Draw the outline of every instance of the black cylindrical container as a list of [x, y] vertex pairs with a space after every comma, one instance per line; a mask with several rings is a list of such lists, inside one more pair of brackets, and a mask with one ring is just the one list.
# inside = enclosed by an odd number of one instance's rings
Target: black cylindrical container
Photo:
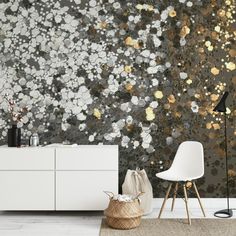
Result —
[[18, 126], [16, 125], [12, 125], [12, 128], [8, 129], [8, 147], [20, 147], [21, 145], [21, 129], [16, 127]]

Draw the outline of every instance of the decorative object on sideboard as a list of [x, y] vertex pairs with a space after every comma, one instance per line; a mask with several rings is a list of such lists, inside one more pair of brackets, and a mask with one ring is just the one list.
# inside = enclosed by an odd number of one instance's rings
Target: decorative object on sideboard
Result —
[[135, 196], [127, 195], [114, 195], [112, 192], [104, 191], [109, 197], [110, 201], [108, 207], [104, 212], [104, 214], [106, 217], [106, 223], [111, 227], [117, 229], [122, 229], [124, 230], [131, 229], [135, 228], [139, 226], [141, 222], [141, 218], [143, 214], [143, 212], [140, 206], [140, 201], [139, 197], [144, 193], [139, 193], [139, 194]]
[[35, 131], [31, 136], [29, 141], [29, 145], [33, 147], [39, 146], [39, 137], [37, 133]]
[[21, 129], [16, 127], [18, 126], [15, 124], [13, 124], [11, 128], [8, 129], [7, 138], [8, 136], [8, 147], [20, 147], [21, 145]]
[[214, 216], [221, 218], [229, 218], [233, 216], [233, 212], [229, 205], [229, 187], [228, 168], [228, 160], [227, 141], [227, 125], [226, 123], [227, 119], [226, 115], [227, 111], [226, 106], [226, 100], [229, 94], [230, 93], [226, 91], [223, 95], [221, 99], [217, 105], [213, 110], [215, 112], [220, 112], [224, 113], [224, 142], [225, 156], [225, 160], [226, 178], [227, 198], [227, 209], [221, 210], [214, 213]]
[[22, 107], [24, 108], [18, 107], [17, 107], [15, 102], [11, 97], [10, 99], [8, 94], [7, 93], [4, 97], [6, 100], [8, 104], [8, 113], [10, 117], [9, 116], [12, 126], [12, 127], [8, 129], [8, 146], [11, 147], [20, 147], [21, 145], [21, 130], [18, 126], [18, 123], [22, 122], [23, 124], [23, 118], [25, 114], [26, 114], [28, 110], [27, 107]]
[[136, 168], [136, 170], [128, 170], [126, 174], [124, 182], [122, 185], [122, 193], [125, 194], [132, 195], [136, 195], [141, 192], [142, 192], [146, 193], [141, 196], [140, 195], [141, 205], [141, 209], [143, 210], [144, 214], [145, 215], [149, 214], [152, 212], [153, 192], [152, 186], [144, 169], [140, 170], [139, 168]]

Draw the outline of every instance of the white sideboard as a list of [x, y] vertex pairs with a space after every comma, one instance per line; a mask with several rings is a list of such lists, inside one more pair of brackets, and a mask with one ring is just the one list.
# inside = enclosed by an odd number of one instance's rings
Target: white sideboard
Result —
[[42, 147], [12, 148], [4, 147], [0, 148], [0, 210], [44, 210], [69, 211], [86, 210], [104, 210], [108, 204], [108, 197], [102, 192], [105, 190], [114, 192], [116, 195], [118, 192], [118, 146], [114, 145], [80, 145], [76, 147]]

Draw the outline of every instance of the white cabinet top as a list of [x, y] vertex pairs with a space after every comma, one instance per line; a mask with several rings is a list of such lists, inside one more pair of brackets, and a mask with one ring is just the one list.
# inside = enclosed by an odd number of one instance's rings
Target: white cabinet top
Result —
[[76, 148], [56, 148], [56, 169], [59, 170], [118, 170], [118, 145], [81, 145]]
[[52, 148], [19, 148], [1, 148], [0, 151], [0, 170], [53, 170], [54, 168], [54, 156], [55, 150]]
[[71, 146], [64, 145], [53, 147], [54, 146], [46, 147], [24, 147], [20, 148], [8, 147], [0, 147], [0, 170], [53, 170], [55, 169], [60, 171], [73, 170], [118, 170], [118, 158], [119, 154], [118, 145], [83, 145]]

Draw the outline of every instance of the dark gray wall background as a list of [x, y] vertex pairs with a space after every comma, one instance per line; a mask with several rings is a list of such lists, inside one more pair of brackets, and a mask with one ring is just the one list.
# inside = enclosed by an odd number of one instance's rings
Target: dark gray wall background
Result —
[[203, 143], [205, 151], [205, 177], [198, 181], [200, 192], [203, 197], [225, 197], [224, 145], [223, 120], [221, 114], [214, 114], [212, 110], [226, 89], [231, 92], [228, 101], [228, 125], [231, 197], [236, 197], [235, 180], [235, 106], [235, 86], [236, 82], [235, 67], [236, 48], [235, 43], [235, 1], [184, 1], [159, 1], [75, 0], [67, 1], [39, 0], [18, 0], [12, 1], [0, 0], [0, 105], [1, 109], [0, 124], [0, 144], [6, 144], [7, 129], [11, 123], [5, 96], [15, 99], [17, 109], [28, 107], [18, 125], [23, 130], [23, 139], [27, 140], [33, 132], [39, 133], [41, 144], [65, 142], [83, 144], [120, 144], [120, 180], [122, 184], [127, 168], [145, 168], [153, 185], [155, 197], [163, 196], [166, 183], [155, 178], [155, 173], [168, 168], [180, 143], [186, 140], [196, 140]]

